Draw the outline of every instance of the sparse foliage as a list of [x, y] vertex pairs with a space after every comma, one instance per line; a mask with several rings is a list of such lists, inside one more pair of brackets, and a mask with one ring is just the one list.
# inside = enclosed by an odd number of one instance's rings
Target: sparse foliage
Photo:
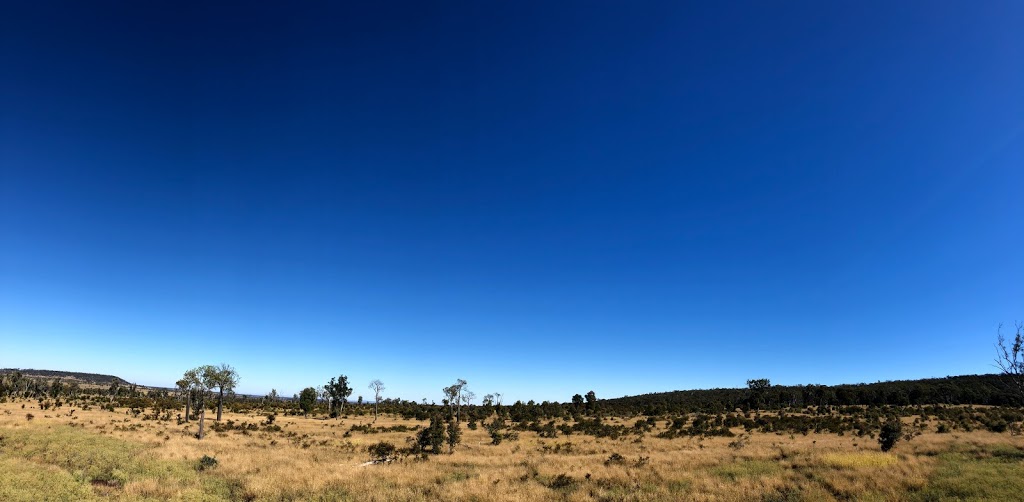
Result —
[[1016, 326], [1016, 332], [1012, 340], [1007, 340], [1002, 331], [1002, 326], [999, 326], [997, 342], [997, 356], [995, 360], [996, 365], [1006, 377], [1019, 397], [1024, 401], [1024, 323], [1018, 322]]
[[382, 381], [378, 379], [373, 379], [369, 384], [369, 389], [373, 391], [375, 396], [374, 407], [374, 421], [376, 421], [378, 416], [378, 405], [381, 399], [382, 392], [385, 388], [385, 387]]

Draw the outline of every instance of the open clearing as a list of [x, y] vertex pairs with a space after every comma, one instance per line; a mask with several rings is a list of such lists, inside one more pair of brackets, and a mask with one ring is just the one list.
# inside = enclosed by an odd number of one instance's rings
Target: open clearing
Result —
[[[226, 412], [220, 427], [207, 417], [208, 436], [200, 442], [192, 436], [198, 424], [142, 419], [123, 410], [38, 409], [34, 400], [0, 403], [0, 500], [427, 500], [535, 501], [542, 500], [1019, 500], [1024, 490], [1024, 437], [985, 431], [937, 433], [932, 426], [910, 441], [901, 441], [892, 452], [882, 453], [876, 440], [856, 435], [755, 433], [732, 437], [661, 439], [652, 434], [611, 439], [575, 434], [546, 439], [531, 431], [521, 431], [518, 440], [492, 445], [486, 430], [463, 428], [463, 441], [452, 454], [432, 455], [425, 461], [412, 456], [389, 464], [360, 466], [370, 459], [366, 446], [385, 440], [401, 447], [414, 432], [352, 432], [352, 426], [373, 423], [369, 415], [332, 419], [278, 416], [271, 431], [263, 415]], [[382, 416], [371, 429], [426, 426], [426, 422]], [[631, 425], [635, 419], [610, 418], [605, 422]], [[216, 459], [216, 465], [200, 468], [204, 455]]]

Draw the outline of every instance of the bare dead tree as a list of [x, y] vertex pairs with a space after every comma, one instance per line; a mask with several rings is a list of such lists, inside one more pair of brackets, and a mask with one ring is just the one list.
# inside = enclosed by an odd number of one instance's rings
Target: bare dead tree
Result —
[[1012, 340], [1007, 340], [1002, 331], [1002, 325], [999, 326], [996, 348], [997, 350], [996, 365], [1008, 379], [1024, 402], [1024, 323], [1019, 322], [1015, 324], [1016, 332]]
[[373, 390], [375, 395], [374, 408], [374, 421], [376, 421], [378, 414], [378, 405], [380, 401], [382, 392], [385, 388], [383, 383], [380, 379], [375, 379], [369, 383], [369, 389]]

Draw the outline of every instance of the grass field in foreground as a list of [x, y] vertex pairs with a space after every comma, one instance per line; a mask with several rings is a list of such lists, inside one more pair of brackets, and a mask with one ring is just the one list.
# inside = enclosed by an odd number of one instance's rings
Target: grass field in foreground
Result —
[[[31, 401], [0, 403], [0, 501], [69, 500], [478, 500], [483, 501], [614, 500], [1020, 500], [1024, 495], [1024, 437], [980, 431], [945, 434], [927, 432], [885, 454], [871, 438], [828, 434], [786, 435], [756, 433], [737, 445], [734, 438], [612, 439], [575, 435], [544, 439], [531, 432], [520, 432], [520, 439], [492, 446], [485, 430], [463, 430], [463, 441], [452, 454], [365, 467], [367, 445], [384, 440], [403, 447], [411, 432], [350, 433], [351, 426], [370, 423], [373, 417], [329, 419], [278, 416], [279, 432], [243, 429], [209, 433], [201, 442], [192, 437], [197, 425], [134, 418], [121, 410], [38, 410]], [[224, 420], [236, 425], [262, 423], [264, 416], [225, 413]], [[418, 421], [382, 416], [375, 427], [426, 425]], [[200, 470], [201, 457], [215, 457], [216, 466]], [[633, 420], [608, 418], [628, 425]]]

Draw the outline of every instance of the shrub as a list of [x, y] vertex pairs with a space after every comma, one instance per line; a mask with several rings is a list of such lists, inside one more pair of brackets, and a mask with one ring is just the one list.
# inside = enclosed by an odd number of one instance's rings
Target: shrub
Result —
[[397, 449], [395, 445], [389, 442], [382, 441], [371, 445], [366, 449], [374, 462], [384, 462], [388, 461], [394, 457], [397, 451]]
[[447, 425], [447, 435], [446, 439], [449, 447], [449, 452], [454, 451], [455, 446], [461, 442], [461, 431], [459, 428], [458, 422], [450, 419]]
[[604, 463], [606, 466], [611, 465], [620, 465], [625, 463], [626, 461], [625, 457], [618, 453], [613, 452], [611, 455]]
[[202, 471], [218, 466], [218, 461], [213, 457], [207, 456], [209, 455], [204, 455], [199, 461], [197, 466], [197, 470]]
[[886, 452], [892, 449], [901, 438], [902, 434], [902, 423], [898, 417], [891, 417], [882, 425], [878, 439], [882, 451]]
[[26, 415], [26, 419], [27, 421], [31, 421], [34, 417], [34, 415], [30, 413], [27, 413]]
[[555, 490], [571, 490], [575, 488], [578, 482], [575, 478], [563, 473], [558, 475], [548, 483], [548, 487]]
[[430, 453], [439, 454], [446, 438], [445, 429], [445, 421], [438, 415], [431, 417], [430, 425], [422, 430], [417, 434], [415, 446], [415, 453], [425, 452], [429, 447]]

